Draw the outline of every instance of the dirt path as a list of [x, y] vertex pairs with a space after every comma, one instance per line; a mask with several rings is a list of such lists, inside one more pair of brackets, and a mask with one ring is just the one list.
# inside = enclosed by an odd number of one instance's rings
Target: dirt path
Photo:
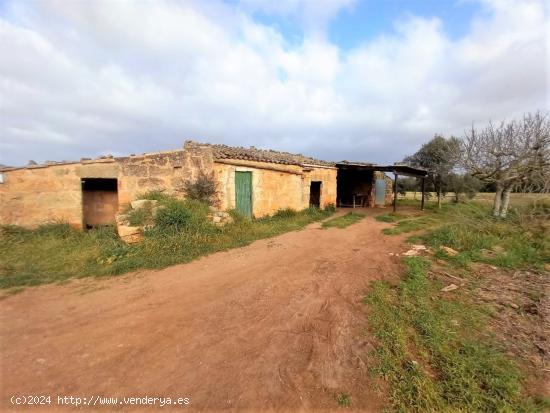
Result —
[[[350, 394], [353, 407], [365, 411], [378, 411], [382, 403], [367, 370], [366, 354], [372, 346], [364, 332], [367, 320], [362, 301], [370, 281], [399, 274], [399, 261], [387, 253], [403, 250], [402, 238], [381, 235], [381, 229], [388, 226], [369, 217], [345, 229], [322, 230], [319, 224], [313, 224], [303, 230], [256, 242], [246, 247], [212, 255], [191, 263], [104, 280], [79, 280], [63, 286], [53, 285], [28, 289], [0, 302], [1, 369], [2, 373], [0, 410], [12, 409], [9, 400], [12, 395], [51, 395], [56, 397], [51, 410], [57, 407], [57, 395], [126, 397], [137, 396], [190, 397], [189, 407], [163, 410], [211, 411], [224, 410], [337, 410], [336, 394]], [[118, 405], [117, 410], [131, 410]]]

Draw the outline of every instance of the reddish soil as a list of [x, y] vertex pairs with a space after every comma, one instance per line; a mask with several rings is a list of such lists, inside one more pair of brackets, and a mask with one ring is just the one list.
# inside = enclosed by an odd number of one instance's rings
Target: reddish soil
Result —
[[[212, 255], [193, 262], [156, 271], [145, 271], [104, 280], [84, 279], [66, 284], [29, 288], [0, 302], [1, 371], [0, 410], [14, 409], [9, 402], [11, 395], [50, 395], [56, 399], [49, 410], [58, 410], [57, 395], [85, 397], [96, 395], [116, 397], [153, 396], [190, 398], [190, 406], [162, 409], [202, 411], [303, 411], [338, 410], [336, 395], [343, 393], [350, 395], [353, 410], [378, 411], [386, 404], [368, 370], [367, 355], [372, 346], [366, 333], [367, 318], [362, 300], [372, 280], [396, 276], [400, 273], [399, 259], [388, 254], [405, 250], [401, 236], [384, 236], [380, 231], [388, 225], [369, 217], [345, 229], [321, 229], [319, 224], [312, 224], [303, 230], [256, 242], [249, 246]], [[115, 410], [133, 410], [118, 405]]]

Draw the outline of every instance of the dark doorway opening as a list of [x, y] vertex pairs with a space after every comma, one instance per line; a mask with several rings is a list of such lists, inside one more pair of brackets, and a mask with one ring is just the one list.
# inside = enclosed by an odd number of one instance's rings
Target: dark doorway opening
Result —
[[360, 169], [347, 169], [339, 168], [337, 175], [337, 207], [366, 207], [373, 206], [373, 171]]
[[320, 181], [312, 181], [310, 185], [310, 199], [309, 203], [310, 207], [320, 208], [321, 192], [322, 182]]
[[114, 224], [116, 215], [118, 210], [118, 184], [117, 179], [93, 178], [86, 178], [81, 180], [82, 190], [83, 218], [83, 227], [87, 229], [99, 226]]

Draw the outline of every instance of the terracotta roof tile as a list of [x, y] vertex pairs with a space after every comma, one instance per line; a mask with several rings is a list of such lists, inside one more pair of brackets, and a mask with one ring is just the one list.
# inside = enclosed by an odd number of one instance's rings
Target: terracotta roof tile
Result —
[[293, 165], [304, 165], [335, 166], [334, 162], [325, 161], [305, 156], [301, 154], [294, 154], [287, 152], [268, 150], [264, 150], [253, 147], [246, 148], [242, 147], [234, 147], [218, 144], [208, 144], [208, 146], [212, 147], [214, 157], [218, 159], [231, 159], [246, 160], [271, 163]]

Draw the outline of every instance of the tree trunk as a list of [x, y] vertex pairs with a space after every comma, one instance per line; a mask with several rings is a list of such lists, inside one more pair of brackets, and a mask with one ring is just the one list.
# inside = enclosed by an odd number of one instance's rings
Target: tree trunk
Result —
[[441, 209], [442, 204], [441, 195], [441, 180], [439, 180], [437, 188], [438, 205], [438, 209]]
[[493, 216], [495, 217], [499, 217], [500, 215], [502, 199], [502, 195], [503, 191], [501, 186], [497, 184], [494, 201], [493, 210]]
[[500, 216], [501, 218], [505, 218], [507, 214], [507, 210], [508, 210], [511, 192], [511, 188], [508, 188], [503, 191], [502, 196], [502, 203], [500, 211]]

